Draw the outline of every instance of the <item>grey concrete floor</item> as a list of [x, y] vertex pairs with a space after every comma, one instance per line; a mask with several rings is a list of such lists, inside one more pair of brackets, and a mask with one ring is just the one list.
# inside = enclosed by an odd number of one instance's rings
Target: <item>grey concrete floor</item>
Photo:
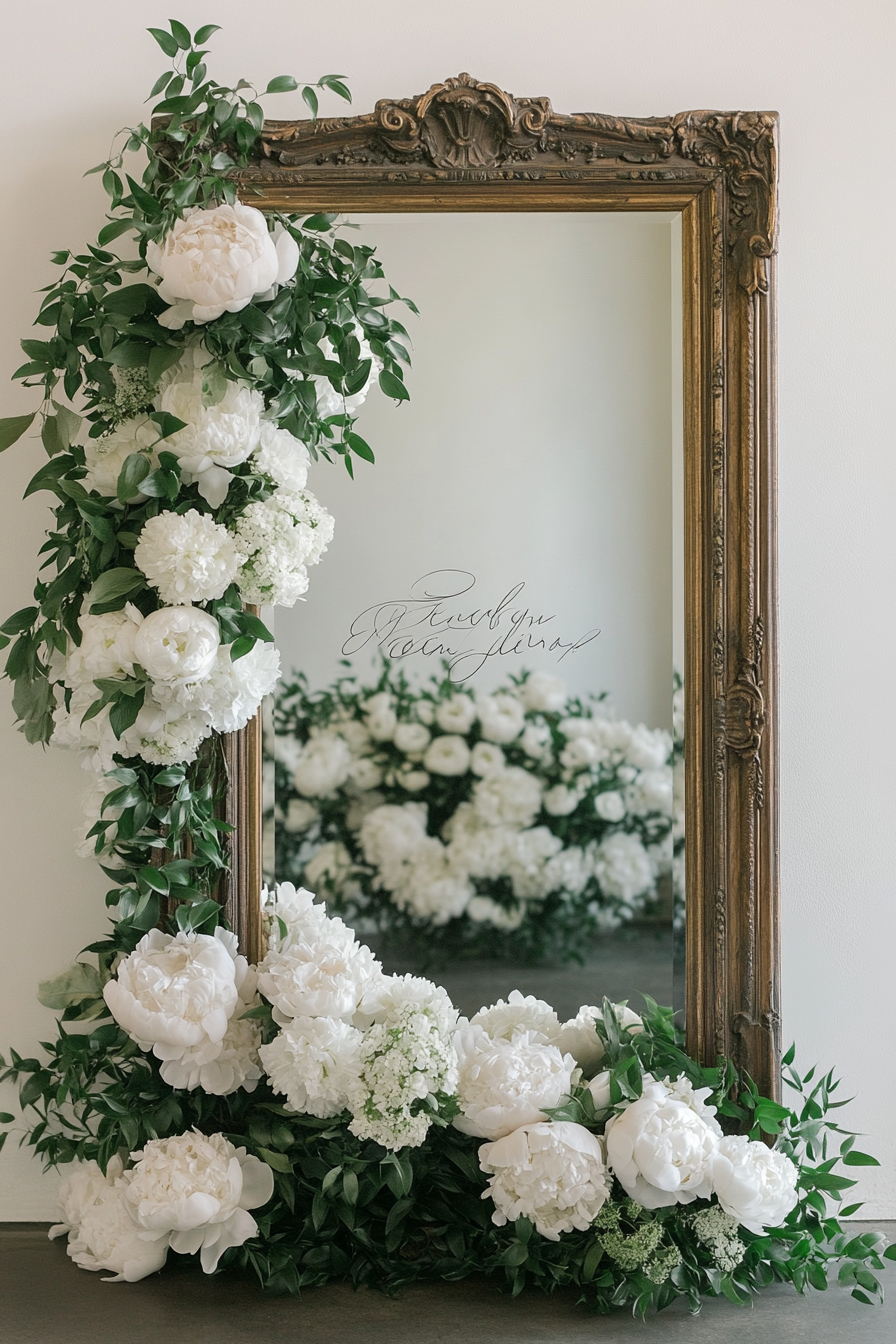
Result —
[[[486, 1281], [421, 1285], [405, 1289], [398, 1299], [336, 1285], [310, 1291], [301, 1299], [265, 1298], [249, 1279], [168, 1271], [136, 1284], [111, 1284], [76, 1267], [67, 1257], [63, 1242], [48, 1242], [45, 1225], [0, 1224], [0, 1339], [3, 1344], [188, 1344], [587, 1344], [627, 1344], [631, 1341], [671, 1344], [891, 1344], [896, 1340], [896, 1295], [881, 1308], [864, 1307], [836, 1289], [801, 1297], [783, 1285], [765, 1291], [753, 1308], [738, 1309], [725, 1300], [708, 1302], [697, 1318], [679, 1303], [660, 1315], [641, 1322], [621, 1313], [610, 1317], [589, 1316], [575, 1303], [575, 1294], [504, 1296]], [[894, 1235], [892, 1224], [851, 1224], [862, 1229], [874, 1226]], [[886, 1286], [894, 1271], [890, 1266], [882, 1278]]]

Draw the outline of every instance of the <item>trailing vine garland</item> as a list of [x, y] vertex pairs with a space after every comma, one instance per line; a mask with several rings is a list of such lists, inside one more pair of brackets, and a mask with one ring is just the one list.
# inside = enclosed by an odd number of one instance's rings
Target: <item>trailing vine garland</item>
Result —
[[[40, 988], [41, 1001], [61, 1014], [58, 1037], [41, 1061], [12, 1052], [3, 1076], [20, 1084], [24, 1141], [50, 1166], [70, 1166], [59, 1195], [69, 1254], [80, 1266], [133, 1282], [159, 1270], [171, 1253], [197, 1257], [203, 1271], [251, 1265], [265, 1287], [293, 1292], [334, 1278], [393, 1287], [415, 1279], [500, 1274], [512, 1289], [576, 1284], [600, 1311], [629, 1303], [637, 1312], [721, 1294], [740, 1304], [774, 1280], [823, 1289], [831, 1266], [860, 1302], [881, 1296], [874, 1270], [896, 1254], [875, 1232], [850, 1237], [829, 1209], [854, 1182], [835, 1167], [874, 1164], [831, 1119], [833, 1076], [786, 1074], [802, 1101], [792, 1110], [767, 1099], [727, 1061], [706, 1069], [688, 1057], [671, 1011], [648, 1001], [641, 1015], [605, 999], [561, 1023], [548, 1003], [516, 993], [464, 1020], [439, 986], [412, 976], [389, 976], [340, 919], [288, 883], [265, 895], [268, 953], [250, 968], [212, 895], [227, 857], [215, 808], [221, 786], [216, 738], [248, 721], [279, 675], [271, 636], [247, 604], [296, 601], [332, 535], [332, 519], [305, 486], [311, 458], [373, 459], [353, 417], [374, 378], [386, 394], [403, 400], [404, 330], [367, 286], [382, 276], [371, 250], [336, 235], [330, 216], [266, 218], [239, 201], [231, 174], [248, 162], [264, 118], [253, 87], [224, 88], [206, 77], [208, 24], [193, 35], [174, 21], [152, 34], [175, 65], [155, 83], [155, 120], [128, 133], [122, 153], [100, 166], [112, 216], [85, 254], [56, 253], [63, 278], [47, 290], [39, 318], [51, 338], [22, 342], [28, 361], [15, 375], [45, 394], [39, 413], [0, 421], [0, 447], [9, 447], [39, 417], [47, 460], [27, 488], [55, 494], [55, 525], [43, 550], [55, 572], [2, 628], [15, 711], [29, 740], [79, 747], [96, 782], [91, 844], [113, 882], [114, 932], [86, 949], [96, 955]], [[338, 75], [302, 89], [313, 116], [319, 88], [349, 96]], [[122, 172], [124, 152], [147, 153], [141, 182]], [[137, 242], [134, 260], [106, 249], [126, 233]], [[266, 92], [297, 87], [283, 75]]]

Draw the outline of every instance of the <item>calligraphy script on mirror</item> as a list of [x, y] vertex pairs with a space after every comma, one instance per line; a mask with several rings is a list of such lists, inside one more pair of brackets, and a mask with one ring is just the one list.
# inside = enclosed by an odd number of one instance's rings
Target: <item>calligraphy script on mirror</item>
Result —
[[599, 629], [590, 630], [576, 640], [564, 640], [546, 627], [557, 618], [553, 615], [537, 613], [518, 602], [526, 584], [520, 582], [509, 589], [499, 601], [487, 606], [473, 606], [470, 595], [477, 582], [475, 576], [466, 570], [432, 570], [411, 585], [408, 596], [370, 606], [352, 621], [349, 635], [341, 650], [348, 658], [373, 643], [393, 660], [415, 656], [443, 658], [448, 664], [452, 681], [463, 682], [475, 674], [491, 659], [539, 651], [557, 654], [557, 662], [593, 641], [600, 633]]

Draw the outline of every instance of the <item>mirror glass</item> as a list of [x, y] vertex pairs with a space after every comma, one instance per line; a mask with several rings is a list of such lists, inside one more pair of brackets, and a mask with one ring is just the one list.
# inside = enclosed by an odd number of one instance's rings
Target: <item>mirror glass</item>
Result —
[[[564, 1018], [586, 1003], [633, 997], [636, 990], [681, 1007], [684, 840], [680, 679], [684, 634], [683, 571], [681, 242], [679, 216], [666, 213], [384, 213], [355, 217], [346, 238], [375, 246], [389, 284], [416, 303], [420, 316], [390, 308], [408, 328], [413, 364], [406, 377], [411, 400], [398, 406], [375, 388], [365, 402], [356, 427], [377, 455], [375, 467], [354, 457], [354, 481], [339, 462], [314, 464], [308, 486], [335, 518], [335, 532], [304, 600], [273, 618], [285, 674], [279, 704], [266, 712], [266, 876], [314, 889], [376, 948], [387, 970], [433, 975], [467, 1014], [517, 988], [548, 1000]], [[318, 694], [349, 675], [357, 679], [334, 701]]]

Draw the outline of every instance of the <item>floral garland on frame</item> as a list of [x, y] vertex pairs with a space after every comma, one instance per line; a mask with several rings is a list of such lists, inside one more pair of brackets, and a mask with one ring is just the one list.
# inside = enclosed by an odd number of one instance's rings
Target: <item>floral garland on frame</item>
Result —
[[[149, 153], [142, 183], [120, 177], [121, 157], [101, 166], [114, 217], [84, 255], [56, 254], [64, 278], [48, 290], [39, 321], [56, 332], [49, 341], [27, 341], [21, 379], [44, 388], [41, 435], [49, 460], [28, 487], [57, 495], [56, 525], [44, 550], [57, 572], [2, 628], [17, 714], [30, 741], [64, 740], [85, 750], [100, 791], [114, 778], [90, 837], [116, 887], [106, 900], [119, 913], [112, 935], [39, 995], [61, 1015], [57, 1039], [38, 1060], [11, 1053], [3, 1076], [19, 1083], [26, 1143], [50, 1166], [71, 1165], [60, 1190], [63, 1232], [75, 1263], [132, 1282], [159, 1270], [171, 1253], [197, 1257], [204, 1272], [250, 1265], [266, 1287], [294, 1292], [332, 1278], [394, 1286], [414, 1279], [496, 1273], [513, 1289], [578, 1284], [600, 1311], [629, 1303], [640, 1314], [684, 1296], [693, 1309], [720, 1293], [740, 1303], [774, 1280], [824, 1288], [831, 1266], [860, 1302], [881, 1296], [874, 1270], [896, 1255], [876, 1233], [849, 1237], [827, 1206], [855, 1183], [834, 1168], [874, 1163], [828, 1115], [836, 1085], [831, 1075], [787, 1076], [803, 1100], [795, 1111], [765, 1099], [727, 1062], [708, 1070], [688, 1058], [670, 1010], [603, 1003], [562, 1024], [547, 1003], [516, 994], [463, 1020], [440, 987], [412, 976], [388, 976], [343, 921], [293, 886], [267, 896], [268, 953], [250, 968], [211, 895], [223, 863], [214, 736], [246, 720], [277, 675], [272, 640], [244, 603], [295, 599], [329, 539], [329, 516], [304, 488], [309, 455], [372, 456], [353, 428], [353, 413], [375, 374], [385, 393], [403, 399], [401, 329], [365, 287], [380, 274], [370, 251], [330, 237], [330, 218], [266, 220], [238, 202], [228, 173], [248, 161], [263, 114], [249, 85], [228, 90], [205, 78], [209, 24], [193, 35], [176, 20], [153, 36], [176, 64], [153, 87], [163, 121], [131, 132], [125, 149]], [[139, 237], [139, 260], [118, 259], [106, 245], [130, 231]], [[0, 448], [26, 433], [34, 415], [0, 421]], [[314, 115], [317, 86], [348, 94], [338, 76], [302, 90]], [[82, 396], [84, 417], [53, 398], [60, 380], [67, 400]], [[267, 91], [296, 87], [282, 76]]]
[[392, 940], [424, 948], [432, 961], [459, 953], [540, 960], [549, 955], [576, 958], [588, 936], [618, 927], [656, 902], [656, 879], [672, 872], [682, 831], [673, 785], [673, 758], [681, 754], [669, 733], [618, 720], [602, 703], [571, 698], [561, 680], [543, 672], [523, 673], [490, 695], [478, 695], [444, 674], [416, 687], [387, 662], [377, 683], [363, 686], [348, 670], [332, 687], [312, 694], [302, 673], [277, 693], [267, 767], [275, 773], [276, 808], [267, 821], [275, 827], [276, 876], [318, 890], [344, 917]]

